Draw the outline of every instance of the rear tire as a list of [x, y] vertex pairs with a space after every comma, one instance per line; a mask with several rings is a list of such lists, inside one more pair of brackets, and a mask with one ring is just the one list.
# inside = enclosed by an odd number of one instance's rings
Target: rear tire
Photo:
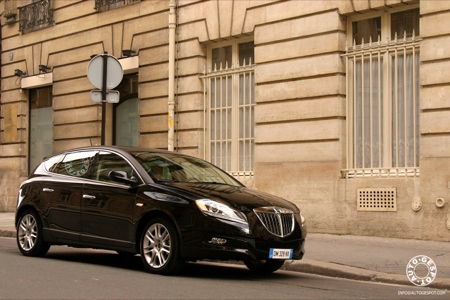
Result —
[[37, 213], [31, 210], [27, 210], [20, 217], [18, 222], [17, 229], [16, 238], [18, 247], [22, 254], [26, 256], [42, 256], [46, 254], [50, 248], [50, 244], [44, 241], [43, 236], [43, 227], [40, 218]]
[[167, 275], [177, 273], [183, 267], [184, 263], [180, 255], [180, 241], [175, 226], [167, 220], [163, 218], [157, 218], [150, 221], [145, 227], [140, 240], [140, 250], [142, 261], [147, 270], [153, 273]]
[[247, 267], [249, 269], [254, 272], [263, 273], [271, 273], [276, 271], [282, 267], [285, 261], [283, 260], [277, 260], [269, 259], [267, 260], [245, 260], [244, 263]]

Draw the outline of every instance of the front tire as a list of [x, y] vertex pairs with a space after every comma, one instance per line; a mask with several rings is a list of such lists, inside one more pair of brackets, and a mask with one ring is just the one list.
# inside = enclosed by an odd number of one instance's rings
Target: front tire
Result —
[[176, 273], [182, 268], [183, 264], [180, 254], [180, 241], [175, 226], [170, 222], [162, 218], [156, 218], [158, 219], [151, 220], [145, 227], [140, 239], [141, 255], [143, 263], [147, 270], [153, 273], [167, 275]]
[[271, 273], [276, 271], [282, 267], [285, 261], [283, 260], [277, 260], [269, 259], [267, 260], [245, 260], [244, 263], [247, 267], [249, 269], [252, 271], [260, 273]]
[[43, 236], [43, 227], [40, 218], [36, 212], [30, 210], [24, 212], [20, 217], [18, 223], [16, 237], [18, 247], [22, 254], [26, 256], [42, 256], [46, 254], [50, 248], [50, 244], [44, 241]]

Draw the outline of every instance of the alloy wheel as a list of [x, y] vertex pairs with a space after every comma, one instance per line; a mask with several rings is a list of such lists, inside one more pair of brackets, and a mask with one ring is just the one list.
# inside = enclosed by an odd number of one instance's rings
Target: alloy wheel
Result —
[[161, 223], [155, 223], [150, 226], [147, 231], [145, 235], [143, 243], [144, 243], [143, 248], [145, 259], [149, 265], [153, 268], [158, 269], [165, 266], [169, 259], [171, 254], [171, 238], [169, 230]]
[[43, 228], [41, 220], [36, 212], [31, 210], [27, 210], [20, 217], [17, 226], [17, 231], [16, 236], [17, 244], [21, 253], [27, 256], [41, 256], [45, 255], [48, 251], [51, 245], [44, 240], [43, 233]]
[[28, 251], [32, 250], [35, 245], [37, 241], [38, 235], [38, 227], [37, 222], [33, 215], [27, 213], [20, 221], [18, 228], [18, 239], [20, 246], [23, 250]]

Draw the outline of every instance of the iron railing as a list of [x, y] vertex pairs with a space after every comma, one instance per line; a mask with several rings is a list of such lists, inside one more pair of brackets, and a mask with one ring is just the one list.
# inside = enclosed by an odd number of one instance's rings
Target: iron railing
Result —
[[19, 31], [22, 33], [26, 33], [37, 30], [42, 29], [54, 25], [53, 14], [53, 10], [51, 7], [51, 0], [42, 0], [40, 1], [34, 2], [28, 5], [24, 6], [18, 8], [20, 13], [19, 26]]
[[142, 1], [140, 0], [95, 0], [95, 9], [98, 11], [105, 11], [110, 10], [128, 5], [136, 3]]

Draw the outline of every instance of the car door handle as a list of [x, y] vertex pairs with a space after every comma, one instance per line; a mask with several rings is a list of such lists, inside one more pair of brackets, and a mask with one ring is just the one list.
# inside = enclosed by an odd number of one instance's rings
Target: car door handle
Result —
[[96, 197], [92, 195], [84, 194], [83, 195], [83, 199], [95, 199]]
[[43, 188], [43, 190], [42, 188], [43, 192], [50, 192], [48, 193], [54, 192], [54, 190], [50, 188]]

